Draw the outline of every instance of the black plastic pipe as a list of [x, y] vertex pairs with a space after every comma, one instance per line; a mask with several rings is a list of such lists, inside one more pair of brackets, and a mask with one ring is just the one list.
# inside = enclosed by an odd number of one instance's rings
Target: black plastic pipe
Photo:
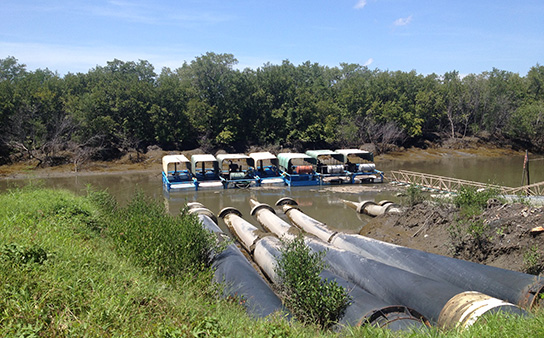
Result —
[[[215, 257], [211, 267], [214, 269], [214, 281], [225, 284], [224, 296], [239, 299], [243, 304], [249, 314], [255, 317], [265, 317], [278, 311], [287, 312], [283, 306], [281, 301], [262, 277], [256, 271], [238, 248], [233, 244], [229, 244], [226, 249]], [[210, 210], [205, 208], [202, 204], [193, 202], [188, 204], [189, 212], [197, 215], [205, 229], [214, 233], [219, 237], [227, 237], [217, 225], [217, 221], [215, 216]]]
[[544, 279], [533, 275], [513, 271], [443, 256], [392, 244], [362, 236], [335, 232], [328, 229], [326, 225], [306, 215], [293, 205], [297, 203], [289, 198], [282, 198], [276, 204], [283, 205], [283, 209], [291, 221], [305, 231], [312, 234], [334, 246], [416, 274], [437, 280], [447, 282], [465, 290], [476, 291], [516, 304], [524, 308], [530, 309], [538, 303], [544, 291]]
[[[334, 281], [347, 290], [352, 298], [352, 302], [347, 308], [341, 323], [355, 325], [369, 324], [387, 328], [393, 330], [400, 330], [428, 325], [428, 321], [417, 311], [402, 305], [392, 305], [382, 300], [343, 278], [325, 269], [321, 274], [321, 278]], [[263, 270], [266, 275], [275, 283], [279, 282], [275, 270], [276, 261], [280, 254], [279, 249], [280, 243], [277, 238], [269, 236], [256, 241], [254, 253], [255, 260]], [[278, 235], [288, 239], [293, 238], [294, 227], [280, 219], [275, 213], [274, 209], [266, 204], [262, 204], [251, 198], [250, 203], [252, 208], [251, 214], [267, 229], [274, 229]], [[247, 227], [237, 227], [237, 229], [247, 229]]]
[[[475, 297], [473, 293], [466, 294], [465, 290], [445, 282], [433, 280], [359, 255], [348, 251], [337, 248], [318, 239], [305, 237], [306, 244], [316, 252], [325, 251], [324, 259], [333, 273], [350, 281], [379, 298], [391, 303], [402, 304], [414, 309], [443, 328], [452, 328], [458, 325], [470, 325], [483, 315], [487, 313], [502, 312], [524, 315], [525, 311], [515, 305], [477, 292]], [[460, 298], [465, 307], [458, 308], [451, 303], [457, 304]], [[481, 311], [473, 311], [474, 307]], [[462, 312], [461, 316], [457, 316], [458, 312]]]

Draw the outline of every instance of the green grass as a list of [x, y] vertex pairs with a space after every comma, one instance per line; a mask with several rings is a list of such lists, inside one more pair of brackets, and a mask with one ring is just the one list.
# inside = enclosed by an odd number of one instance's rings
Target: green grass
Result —
[[[530, 337], [543, 336], [544, 314], [522, 319], [491, 318], [485, 323], [461, 332], [442, 332], [437, 329], [399, 334], [376, 328], [344, 328], [341, 332], [323, 331], [316, 326], [304, 326], [298, 322], [289, 322], [279, 315], [265, 320], [256, 320], [247, 315], [242, 307], [234, 301], [218, 298], [218, 287], [210, 283], [210, 272], [203, 261], [196, 265], [180, 266], [173, 260], [166, 259], [165, 253], [179, 256], [183, 247], [162, 247], [149, 259], [137, 254], [139, 245], [117, 232], [124, 226], [133, 226], [138, 222], [124, 214], [133, 207], [119, 208], [109, 196], [101, 193], [92, 193], [82, 198], [65, 191], [35, 188], [25, 188], [0, 194], [0, 337], [336, 337], [340, 336], [367, 337], [462, 337], [485, 336], [502, 337], [523, 336]], [[155, 215], [129, 236], [142, 235], [142, 248], [150, 251], [151, 243], [165, 240], [164, 234], [177, 231], [173, 224], [190, 224], [190, 218], [165, 216], [152, 202], [140, 198], [139, 203], [150, 206], [139, 210], [142, 215]], [[163, 224], [167, 229], [163, 235], [152, 236], [144, 228], [144, 224], [151, 228]]]

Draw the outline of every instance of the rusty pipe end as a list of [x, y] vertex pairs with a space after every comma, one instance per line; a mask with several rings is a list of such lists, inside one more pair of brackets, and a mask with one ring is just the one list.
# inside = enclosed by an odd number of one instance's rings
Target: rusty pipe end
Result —
[[210, 210], [204, 207], [193, 207], [188, 210], [188, 213], [191, 214], [202, 215], [207, 216], [212, 219], [215, 224], [219, 223], [218, 222], [217, 218], [214, 213]]
[[527, 287], [523, 292], [523, 294], [518, 303], [519, 306], [523, 308], [528, 309], [536, 308], [540, 306], [544, 305], [544, 279], [536, 277], [535, 278], [539, 278], [535, 282]]
[[283, 197], [278, 200], [275, 205], [277, 206], [288, 205], [298, 205], [298, 203], [293, 199], [289, 197]]
[[516, 305], [507, 302], [475, 291], [466, 291], [458, 294], [452, 297], [444, 306], [439, 314], [438, 325], [445, 329], [452, 329], [458, 327], [465, 328], [471, 326], [481, 317], [487, 313], [491, 313], [499, 311], [507, 313], [511, 313], [519, 315], [526, 315], [525, 311]]
[[219, 214], [219, 217], [223, 219], [228, 215], [230, 214], [234, 214], [240, 217], [242, 217], [242, 213], [237, 209], [233, 207], [226, 207], [221, 210]]

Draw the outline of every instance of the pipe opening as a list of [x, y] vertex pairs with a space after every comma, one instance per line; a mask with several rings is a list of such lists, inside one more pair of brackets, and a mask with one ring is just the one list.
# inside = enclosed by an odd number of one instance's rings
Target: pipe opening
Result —
[[392, 323], [399, 321], [412, 321], [414, 326], [424, 325], [425, 326], [430, 327], [431, 325], [428, 319], [418, 312], [405, 306], [397, 305], [389, 306], [372, 311], [364, 316], [356, 326], [367, 325], [371, 325], [379, 327], [387, 327]]

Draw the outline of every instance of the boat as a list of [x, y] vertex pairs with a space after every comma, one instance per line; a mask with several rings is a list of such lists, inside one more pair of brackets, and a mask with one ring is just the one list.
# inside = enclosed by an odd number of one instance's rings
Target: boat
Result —
[[336, 152], [342, 155], [342, 160], [347, 171], [350, 172], [352, 183], [383, 183], [384, 176], [382, 171], [376, 170], [375, 166], [373, 153], [371, 152], [358, 149], [337, 149]]
[[163, 165], [162, 176], [163, 186], [167, 191], [185, 189], [196, 189], [195, 181], [190, 170], [190, 162], [187, 157], [181, 154], [175, 155], [167, 155], [162, 158], [162, 167]]
[[197, 190], [204, 189], [212, 189], [223, 188], [223, 184], [220, 175], [218, 160], [214, 156], [210, 154], [196, 154], [191, 156], [191, 165], [192, 173], [196, 180], [195, 184]]
[[351, 173], [345, 170], [342, 153], [340, 154], [331, 150], [310, 150], [306, 152], [306, 154], [317, 160], [316, 172], [319, 174], [321, 184], [341, 184], [352, 183]]
[[289, 186], [312, 186], [320, 184], [319, 176], [315, 171], [317, 160], [311, 156], [301, 153], [281, 153], [277, 155], [279, 162], [279, 167], [285, 182]]
[[285, 182], [278, 167], [279, 167], [279, 160], [276, 156], [269, 152], [256, 152], [248, 154], [252, 161], [252, 166], [254, 167], [255, 173], [259, 182], [259, 185], [285, 185]]
[[225, 189], [234, 188], [246, 188], [259, 185], [259, 178], [256, 177], [254, 169], [252, 165], [253, 163], [252, 159], [247, 155], [243, 154], [228, 154], [218, 154], [216, 157], [219, 164], [219, 175]]

